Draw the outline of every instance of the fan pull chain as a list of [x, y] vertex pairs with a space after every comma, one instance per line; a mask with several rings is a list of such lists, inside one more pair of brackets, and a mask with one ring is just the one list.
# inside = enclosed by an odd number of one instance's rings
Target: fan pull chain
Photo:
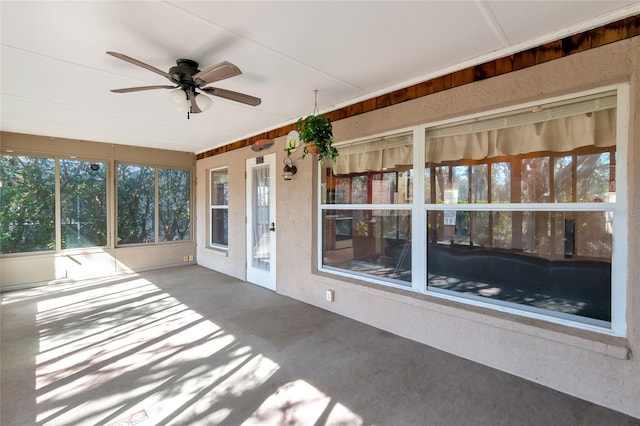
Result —
[[320, 90], [316, 89], [314, 90], [315, 94], [315, 99], [313, 115], [317, 116], [319, 113], [317, 102], [318, 92]]

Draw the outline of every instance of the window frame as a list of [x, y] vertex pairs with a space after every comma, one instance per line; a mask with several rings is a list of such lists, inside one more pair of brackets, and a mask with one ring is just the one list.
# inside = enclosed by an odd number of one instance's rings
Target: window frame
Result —
[[[502, 312], [520, 316], [616, 336], [627, 336], [626, 312], [627, 302], [626, 296], [628, 260], [627, 256], [628, 202], [628, 186], [627, 177], [630, 88], [627, 82], [540, 100], [533, 102], [517, 103], [511, 106], [461, 116], [451, 119], [431, 122], [374, 135], [375, 138], [409, 131], [413, 131], [413, 176], [425, 176], [425, 161], [415, 161], [425, 158], [426, 131], [430, 128], [464, 122], [470, 120], [479, 120], [520, 110], [537, 108], [541, 105], [574, 100], [581, 97], [616, 91], [616, 154], [612, 160], [615, 164], [615, 177], [617, 198], [615, 203], [563, 203], [554, 210], [554, 203], [521, 203], [529, 211], [568, 210], [567, 206], [577, 211], [613, 210], [613, 244], [611, 260], [611, 322], [607, 325], [528, 310], [523, 305], [511, 306], [461, 295], [444, 294], [427, 288], [427, 272], [426, 268], [427, 244], [426, 225], [427, 211], [437, 205], [426, 204], [424, 179], [413, 179], [413, 202], [407, 205], [412, 213], [412, 259], [425, 259], [412, 264], [412, 282], [410, 287], [323, 266], [323, 210], [372, 209], [370, 204], [335, 205], [323, 203], [322, 173], [317, 173], [317, 232], [316, 236], [317, 250], [317, 270], [341, 277], [355, 279], [388, 287], [394, 287], [459, 303], [461, 308], [467, 305], [483, 307], [491, 311]], [[441, 210], [511, 210], [514, 204], [468, 204], [438, 205]], [[401, 204], [373, 205], [376, 209], [403, 209]], [[366, 140], [373, 136], [336, 144], [338, 149], [343, 146]]]
[[[171, 244], [176, 244], [194, 241], [193, 223], [194, 225], [193, 207], [194, 203], [193, 198], [193, 169], [185, 167], [176, 167], [159, 164], [148, 164], [140, 162], [119, 161], [115, 161], [113, 169], [114, 190], [114, 225], [114, 248], [123, 248], [145, 246]], [[119, 188], [118, 169], [120, 165], [152, 168], [154, 172], [154, 241], [150, 242], [132, 243], [127, 243], [123, 244], [118, 242], [119, 233], [118, 226], [119, 217], [118, 206], [118, 194]], [[189, 172], [189, 222], [190, 234], [188, 239], [171, 241], [160, 241], [159, 203], [159, 169], [178, 170]]]
[[[413, 233], [415, 219], [413, 215], [415, 211], [411, 202], [385, 203], [374, 203], [373, 193], [367, 193], [367, 197], [370, 202], [364, 203], [351, 203], [353, 197], [352, 190], [352, 179], [349, 186], [351, 191], [347, 198], [349, 203], [333, 204], [325, 203], [322, 177], [323, 173], [318, 173], [318, 214], [317, 218], [318, 224], [317, 251], [318, 255], [317, 266], [318, 271], [328, 272], [341, 277], [361, 279], [369, 282], [383, 285], [389, 287], [403, 289], [410, 289], [414, 287], [413, 281], [415, 277], [412, 270], [412, 281], [406, 281], [390, 278], [377, 278], [370, 274], [353, 271], [333, 266], [323, 265], [323, 211], [353, 211], [365, 212], [365, 215], [373, 216], [373, 211], [394, 212], [408, 212], [410, 227]], [[415, 132], [413, 127], [409, 128], [398, 129], [337, 144], [336, 147], [352, 146], [375, 139], [392, 139], [406, 137], [413, 138], [411, 142], [414, 146], [413, 159], [415, 155]], [[403, 172], [392, 170], [380, 169], [382, 170], [352, 173], [351, 179], [355, 177], [367, 177], [367, 187], [371, 190], [373, 181], [386, 181], [385, 175], [395, 174], [394, 184], [398, 186], [398, 175]], [[411, 256], [415, 255], [415, 248], [412, 248]], [[330, 164], [329, 160], [325, 160], [324, 164]], [[380, 176], [380, 179], [373, 179], [374, 176]], [[407, 181], [408, 185], [415, 183]], [[415, 168], [413, 172], [415, 177]]]
[[[27, 251], [11, 253], [0, 253], [0, 257], [4, 258], [9, 257], [13, 257], [67, 253], [89, 253], [98, 250], [103, 250], [111, 247], [111, 229], [112, 225], [110, 213], [112, 206], [112, 202], [110, 195], [112, 188], [112, 181], [111, 177], [112, 169], [110, 160], [101, 156], [91, 157], [87, 156], [65, 155], [52, 154], [47, 152], [40, 152], [26, 151], [15, 149], [3, 150], [3, 155], [12, 156], [18, 156], [47, 159], [53, 160], [54, 168], [54, 189], [53, 193], [54, 201], [54, 235], [53, 248], [46, 250]], [[106, 241], [105, 245], [94, 245], [79, 247], [62, 247], [62, 204], [61, 181], [61, 161], [74, 161], [92, 163], [97, 163], [104, 165], [106, 174], [105, 183], [106, 218]]]
[[214, 200], [212, 198], [212, 181], [214, 173], [224, 171], [227, 178], [227, 186], [228, 188], [229, 170], [228, 165], [211, 169], [208, 172], [209, 178], [207, 188], [208, 189], [207, 194], [209, 208], [208, 213], [207, 231], [208, 237], [208, 246], [210, 249], [219, 250], [227, 253], [229, 249], [229, 243], [228, 228], [226, 237], [227, 243], [226, 245], [213, 242], [212, 215], [214, 210], [227, 210], [227, 222], [228, 220], [228, 198], [226, 204], [214, 204]]

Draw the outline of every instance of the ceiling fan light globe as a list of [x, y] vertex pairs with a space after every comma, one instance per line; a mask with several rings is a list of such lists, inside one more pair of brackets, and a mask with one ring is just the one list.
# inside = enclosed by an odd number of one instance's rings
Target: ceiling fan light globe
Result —
[[196, 102], [198, 106], [203, 112], [209, 109], [213, 103], [213, 102], [210, 98], [205, 95], [201, 93], [197, 93], [195, 99]]
[[190, 108], [189, 102], [188, 102], [186, 93], [183, 89], [179, 89], [171, 90], [168, 95], [171, 102], [177, 111], [183, 113], [188, 113]]

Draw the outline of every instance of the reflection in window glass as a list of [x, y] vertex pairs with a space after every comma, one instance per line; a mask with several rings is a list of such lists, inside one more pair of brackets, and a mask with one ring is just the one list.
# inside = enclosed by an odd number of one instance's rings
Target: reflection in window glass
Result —
[[605, 153], [577, 156], [577, 202], [596, 202], [609, 201], [608, 196], [611, 189], [611, 157], [610, 153], [606, 152]]
[[508, 249], [512, 248], [512, 233], [513, 227], [512, 212], [508, 211], [498, 211], [494, 212], [490, 212], [490, 220], [488, 227], [491, 242], [486, 244], [498, 248]]
[[432, 180], [431, 168], [427, 166], [425, 169], [424, 183], [425, 185], [425, 203], [429, 204], [435, 202], [433, 201], [435, 198], [435, 193], [433, 197], [432, 196], [432, 185], [435, 183]]
[[491, 163], [491, 203], [507, 203], [511, 202], [511, 181], [510, 164], [506, 162], [498, 162], [494, 163]]
[[0, 253], [16, 253], [49, 250], [55, 250], [55, 164], [53, 158], [43, 158], [14, 155], [0, 155]]
[[227, 248], [228, 244], [228, 169], [219, 169], [217, 170], [212, 170], [210, 176], [210, 213], [211, 217], [210, 230], [210, 246]]
[[368, 188], [368, 176], [364, 175], [352, 177], [351, 182], [351, 204], [364, 204], [369, 203]]
[[549, 157], [524, 158], [521, 163], [521, 201], [524, 203], [543, 203], [550, 202], [549, 194]]
[[610, 321], [612, 232], [611, 227], [612, 212], [541, 211], [533, 212], [487, 212], [457, 211], [456, 223], [449, 225], [444, 224], [442, 215], [428, 214], [428, 228], [434, 235], [429, 240], [427, 259], [428, 285], [433, 289], [460, 292], [567, 314], [585, 316], [596, 320]]
[[[525, 305], [527, 309], [557, 316], [578, 315], [582, 321], [607, 327], [611, 320], [612, 211], [602, 209], [602, 202], [614, 203], [616, 186], [614, 178], [616, 142], [615, 94], [609, 93], [598, 98], [598, 111], [589, 111], [594, 107], [591, 98], [576, 102], [575, 106], [586, 110], [567, 115], [566, 103], [544, 107], [548, 111], [559, 111], [555, 118], [543, 120], [526, 109], [499, 116], [425, 129], [425, 185], [428, 289], [464, 294], [470, 297], [499, 300], [501, 304]], [[464, 206], [472, 202], [477, 209], [483, 204], [493, 207], [481, 210]], [[548, 204], [543, 211], [526, 203]]]
[[458, 203], [469, 203], [469, 166], [462, 166], [455, 166], [451, 168], [452, 178], [450, 181], [450, 189], [455, 192]]
[[482, 164], [480, 165], [476, 165], [471, 167], [472, 186], [471, 191], [471, 198], [473, 203], [488, 203], [488, 185], [487, 164]]
[[347, 178], [336, 178], [335, 197], [334, 203], [330, 202], [332, 204], [349, 204], [350, 202], [349, 197], [351, 193], [351, 179]]
[[[445, 188], [451, 188], [449, 173], [451, 168], [447, 166], [441, 166], [439, 167], [435, 167], [435, 174], [434, 179], [435, 187], [435, 191], [434, 195], [435, 203], [445, 203], [445, 199], [445, 198], [449, 199], [446, 202], [449, 203], [453, 202], [452, 198], [453, 199], [451, 191], [449, 192], [447, 197], [445, 197], [445, 192]], [[455, 199], [457, 203], [457, 195]]]
[[211, 244], [218, 246], [228, 246], [228, 209], [211, 209]]
[[119, 164], [117, 168], [118, 177], [117, 182], [118, 222], [118, 244], [151, 243], [155, 241], [155, 169], [151, 167], [144, 167], [131, 165]]
[[346, 270], [361, 275], [369, 275], [383, 280], [407, 282], [411, 282], [411, 245], [410, 241], [411, 223], [411, 211], [385, 210], [364, 210], [344, 211], [340, 210], [338, 215], [332, 215], [327, 211], [323, 211], [323, 266]]
[[172, 169], [158, 169], [158, 197], [159, 241], [178, 241], [190, 239], [190, 172], [186, 170]]
[[562, 203], [567, 202], [573, 202], [573, 189], [572, 185], [573, 181], [572, 156], [562, 156], [554, 159], [554, 201]]
[[107, 240], [106, 167], [106, 163], [69, 160], [60, 160], [60, 181], [62, 248], [76, 248], [94, 246], [106, 246]]

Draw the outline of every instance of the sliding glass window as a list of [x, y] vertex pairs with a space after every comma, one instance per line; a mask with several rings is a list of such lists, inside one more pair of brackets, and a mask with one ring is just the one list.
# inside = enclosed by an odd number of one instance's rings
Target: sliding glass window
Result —
[[561, 317], [581, 317], [580, 321], [607, 326], [611, 320], [611, 272], [614, 210], [616, 199], [616, 96], [613, 92], [467, 122], [427, 129], [425, 133], [425, 193], [427, 254], [427, 290], [449, 293]]
[[117, 164], [117, 227], [118, 245], [137, 244], [191, 240], [191, 217], [190, 213], [191, 199], [191, 174], [189, 170], [161, 168], [126, 164]]
[[[88, 247], [103, 247], [107, 245], [107, 167], [106, 162], [34, 157], [23, 155], [1, 155], [0, 163], [0, 254], [63, 250]], [[59, 226], [59, 238], [55, 237]], [[58, 214], [56, 206], [60, 207]]]
[[[620, 124], [627, 118], [626, 87], [567, 98], [437, 125], [416, 126], [409, 131], [340, 144], [336, 164], [325, 161], [320, 169], [319, 268], [324, 271], [385, 285], [400, 286], [408, 290], [533, 317], [625, 332], [625, 253], [624, 242], [628, 211], [625, 199], [616, 193], [627, 188], [624, 164], [619, 164], [617, 156], [626, 157], [625, 135], [618, 135]], [[618, 249], [613, 249], [617, 239], [623, 240]]]

